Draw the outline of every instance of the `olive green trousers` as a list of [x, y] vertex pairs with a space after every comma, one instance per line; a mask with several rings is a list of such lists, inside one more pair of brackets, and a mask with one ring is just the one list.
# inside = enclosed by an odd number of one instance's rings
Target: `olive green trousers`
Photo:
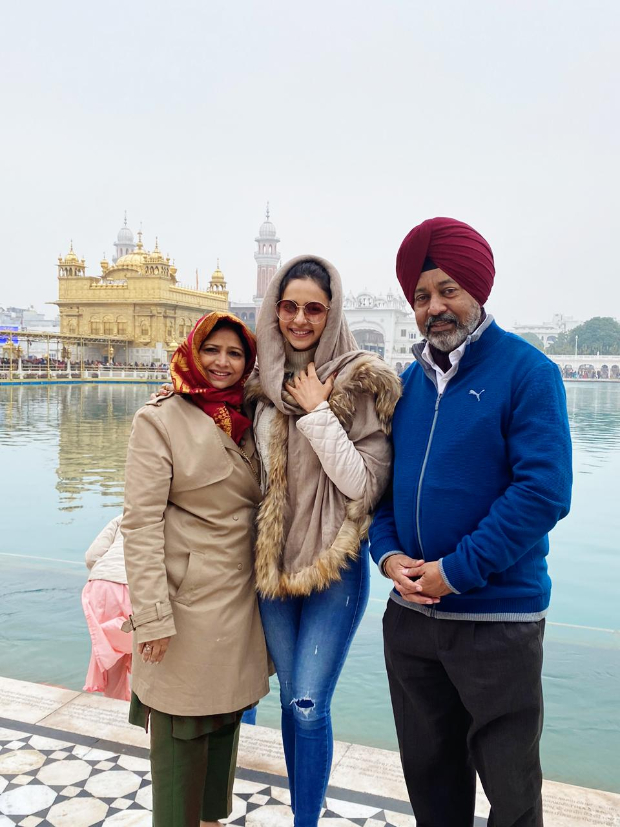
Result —
[[230, 722], [213, 729], [213, 718], [208, 716], [201, 718], [174, 716], [150, 710], [151, 747], [150, 751], [153, 797], [153, 827], [199, 827], [200, 820], [211, 821], [227, 818], [232, 810], [232, 797], [240, 728], [241, 712]]

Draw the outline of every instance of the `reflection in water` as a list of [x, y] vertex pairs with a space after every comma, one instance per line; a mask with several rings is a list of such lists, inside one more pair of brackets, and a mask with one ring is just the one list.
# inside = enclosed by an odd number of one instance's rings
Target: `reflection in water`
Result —
[[592, 473], [591, 469], [598, 467], [609, 459], [614, 450], [620, 449], [620, 383], [575, 382], [566, 384], [567, 398], [567, 405], [574, 447], [584, 452], [583, 462], [575, 470], [582, 473]]
[[61, 493], [62, 510], [71, 510], [82, 507], [82, 492], [98, 488], [102, 496], [109, 499], [109, 504], [121, 505], [123, 495], [126, 448], [134, 412], [148, 397], [144, 386], [127, 389], [133, 392], [120, 395], [111, 386], [99, 385], [91, 387], [81, 385], [67, 388], [69, 392], [60, 399], [60, 417], [57, 490]]
[[[81, 688], [88, 662], [89, 642], [79, 596], [87, 575], [82, 556], [95, 535], [121, 507], [126, 446], [134, 412], [147, 400], [154, 387], [109, 385], [0, 387], [0, 503], [10, 503], [10, 519], [4, 519], [0, 536], [0, 674]], [[574, 448], [576, 479], [571, 515], [553, 531], [549, 562], [554, 585], [545, 649], [544, 684], [546, 703], [546, 728], [542, 746], [546, 777], [620, 791], [614, 760], [620, 752], [616, 697], [620, 671], [620, 635], [553, 625], [555, 621], [585, 627], [620, 629], [618, 602], [620, 511], [616, 506], [617, 481], [620, 477], [620, 384], [570, 383], [566, 388]], [[372, 599], [352, 647], [334, 701], [334, 729], [339, 739], [396, 749], [396, 743], [382, 654], [381, 615], [390, 584], [373, 569], [371, 588]], [[259, 723], [272, 727], [280, 724], [276, 687], [259, 708]], [[365, 700], [368, 713], [362, 716], [352, 698]], [[54, 646], [50, 646], [49, 618], [53, 618]]]
[[[145, 386], [91, 385], [65, 385], [67, 386], [2, 387], [0, 411], [0, 448], [3, 444], [31, 446], [38, 443], [56, 444], [58, 449], [57, 489], [61, 496], [61, 508], [68, 510], [83, 507], [83, 494], [97, 489], [110, 505], [119, 506], [122, 502], [124, 464], [128, 437], [134, 412], [148, 399], [151, 389]], [[568, 410], [574, 447], [583, 453], [576, 467], [576, 472], [587, 473], [609, 460], [612, 453], [620, 448], [620, 384], [585, 382], [566, 385]]]
[[12, 387], [1, 389], [7, 395], [0, 409], [0, 447], [4, 444], [28, 447], [41, 443], [57, 446], [57, 478], [56, 489], [60, 495], [58, 507], [65, 512], [82, 508], [86, 494], [96, 491], [108, 501], [103, 504], [118, 507], [122, 505], [126, 448], [134, 412], [148, 399], [151, 389], [146, 386], [84, 385], [60, 386]]

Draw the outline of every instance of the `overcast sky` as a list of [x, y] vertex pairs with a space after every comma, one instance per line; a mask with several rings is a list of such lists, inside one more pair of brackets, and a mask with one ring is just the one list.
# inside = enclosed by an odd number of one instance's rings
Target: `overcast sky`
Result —
[[615, 0], [467, 0], [362, 3], [358, 0], [315, 0], [311, 2], [230, 0], [108, 0], [104, 2], [26, 0], [4, 5], [0, 30], [0, 248], [3, 254], [0, 305], [38, 306], [57, 298], [56, 259], [72, 242], [94, 275], [104, 250], [110, 259], [125, 209], [134, 233], [142, 222], [147, 250], [158, 234], [161, 250], [175, 258], [181, 282], [193, 282], [196, 267], [204, 284], [219, 258], [234, 300], [249, 299], [255, 291], [254, 239], [269, 199], [284, 259], [310, 252], [327, 257], [338, 267], [347, 289], [383, 291], [396, 284], [394, 262], [399, 243], [411, 227], [427, 217], [444, 214], [469, 222], [487, 237], [496, 255], [497, 281], [488, 306], [500, 323], [544, 321], [557, 311], [583, 320], [595, 315], [620, 316], [620, 275], [617, 264], [619, 177], [620, 4]]

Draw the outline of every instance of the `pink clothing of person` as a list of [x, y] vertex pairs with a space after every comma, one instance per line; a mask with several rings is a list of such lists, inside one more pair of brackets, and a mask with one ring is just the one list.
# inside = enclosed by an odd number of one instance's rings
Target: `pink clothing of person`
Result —
[[131, 607], [127, 585], [101, 580], [90, 580], [82, 591], [82, 604], [92, 642], [92, 651], [84, 690], [91, 692], [103, 692], [106, 697], [130, 700], [131, 695], [129, 678], [131, 671], [132, 636], [121, 631], [121, 626], [131, 613]]
[[[91, 573], [89, 580], [82, 592], [82, 604], [92, 643], [92, 651], [84, 691], [101, 692], [107, 697], [131, 700], [130, 679], [132, 655], [132, 636], [121, 631], [121, 626], [132, 612], [122, 557], [122, 537], [120, 533], [120, 515], [111, 521], [96, 538], [86, 554], [86, 561]], [[111, 565], [106, 567], [105, 555], [110, 553]], [[119, 546], [121, 544], [121, 559], [119, 560]], [[98, 569], [96, 574], [92, 571], [93, 567]], [[115, 579], [105, 579], [108, 567], [107, 576]]]

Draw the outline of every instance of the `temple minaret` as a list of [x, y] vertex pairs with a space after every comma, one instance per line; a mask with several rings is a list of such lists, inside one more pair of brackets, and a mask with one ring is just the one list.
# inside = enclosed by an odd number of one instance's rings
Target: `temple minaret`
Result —
[[127, 225], [127, 214], [125, 211], [124, 223], [117, 235], [117, 239], [114, 243], [115, 250], [112, 260], [113, 264], [120, 258], [134, 252], [136, 248], [132, 231]]
[[254, 255], [257, 265], [257, 289], [254, 298], [255, 303], [260, 305], [265, 295], [268, 286], [272, 278], [278, 269], [280, 264], [281, 255], [277, 248], [279, 241], [274, 224], [270, 220], [270, 213], [269, 204], [267, 202], [266, 217], [259, 230], [259, 235], [255, 238], [257, 249]]

